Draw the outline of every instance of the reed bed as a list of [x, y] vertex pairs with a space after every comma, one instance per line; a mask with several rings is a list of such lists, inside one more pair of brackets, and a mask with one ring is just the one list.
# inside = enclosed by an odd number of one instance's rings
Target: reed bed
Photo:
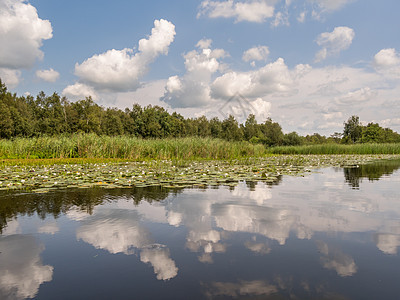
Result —
[[10, 140], [0, 140], [0, 159], [65, 159], [76, 158], [99, 159], [152, 160], [178, 159], [176, 160], [201, 159], [234, 159], [246, 157], [260, 157], [266, 155], [266, 150], [264, 146], [260, 145], [254, 145], [245, 141], [235, 142], [231, 142], [219, 139], [203, 138], [183, 138], [175, 139], [171, 138], [165, 139], [140, 139], [135, 137], [123, 136], [100, 136], [93, 134], [76, 134], [68, 136], [23, 138], [17, 138]]
[[337, 144], [325, 144], [315, 145], [293, 146], [282, 146], [274, 147], [267, 149], [267, 152], [271, 154], [301, 154], [305, 155], [310, 154], [371, 154], [400, 154], [400, 144], [374, 144], [353, 144], [349, 145]]

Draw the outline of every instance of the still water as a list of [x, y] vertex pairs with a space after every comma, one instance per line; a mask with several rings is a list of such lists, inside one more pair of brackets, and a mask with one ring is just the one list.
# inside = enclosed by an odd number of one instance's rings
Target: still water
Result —
[[272, 184], [242, 182], [236, 187], [219, 187], [173, 191], [159, 187], [115, 190], [88, 189], [68, 190], [42, 194], [0, 193], [0, 299], [223, 299], [227, 298], [276, 299], [400, 299], [400, 258], [398, 254], [400, 243], [400, 162], [390, 162], [348, 169], [333, 168], [323, 169], [303, 177], [282, 177]]

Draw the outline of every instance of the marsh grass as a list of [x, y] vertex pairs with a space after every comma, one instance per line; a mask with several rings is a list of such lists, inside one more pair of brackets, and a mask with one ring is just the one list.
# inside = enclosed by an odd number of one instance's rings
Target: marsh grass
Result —
[[98, 159], [149, 160], [161, 160], [170, 159], [179, 160], [202, 159], [234, 159], [246, 157], [260, 157], [266, 154], [266, 150], [264, 146], [260, 145], [254, 145], [246, 141], [236, 142], [231, 142], [219, 139], [204, 138], [154, 139], [141, 139], [133, 137], [123, 136], [109, 137], [111, 136], [98, 136], [94, 134], [77, 134], [69, 136], [26, 138], [17, 138], [10, 140], [0, 140], [0, 159], [26, 159], [30, 160], [41, 159], [69, 159], [73, 158]]
[[350, 145], [334, 144], [322, 144], [318, 145], [292, 146], [282, 146], [274, 147], [267, 149], [267, 152], [271, 154], [334, 154], [396, 154], [400, 154], [400, 144], [354, 144]]

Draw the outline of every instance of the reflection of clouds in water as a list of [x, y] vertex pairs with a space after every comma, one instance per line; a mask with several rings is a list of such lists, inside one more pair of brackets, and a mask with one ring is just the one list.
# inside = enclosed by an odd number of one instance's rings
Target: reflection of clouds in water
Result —
[[270, 253], [271, 249], [266, 243], [258, 243], [254, 241], [248, 241], [245, 243], [245, 247], [254, 252], [260, 254], [266, 254]]
[[4, 228], [2, 234], [4, 236], [10, 235], [17, 234], [21, 233], [21, 230], [20, 225], [17, 219], [12, 219], [7, 222], [7, 227]]
[[99, 249], [103, 249], [113, 254], [119, 253], [130, 254], [134, 254], [135, 249], [141, 250], [140, 257], [141, 261], [145, 263], [150, 263], [153, 267], [158, 280], [167, 280], [176, 276], [178, 271], [174, 261], [169, 256], [169, 250], [161, 245], [154, 245], [149, 231], [144, 228], [140, 225], [141, 215], [135, 210], [113, 209], [102, 209], [97, 211], [94, 215], [87, 218], [82, 221], [82, 225], [77, 230], [77, 240], [81, 239]]
[[231, 193], [232, 195], [241, 199], [241, 202], [245, 201], [247, 202], [251, 202], [248, 200], [253, 200], [257, 205], [261, 205], [266, 204], [266, 200], [272, 199], [271, 190], [267, 185], [263, 184], [258, 184], [254, 190], [247, 189], [244, 183], [241, 183], [235, 190]]
[[136, 211], [116, 210], [101, 210], [94, 215], [82, 221], [82, 225], [77, 230], [77, 239], [81, 239], [99, 249], [104, 249], [113, 254], [119, 253], [132, 254], [132, 248], [140, 248], [152, 243], [148, 231], [138, 225], [140, 217]]
[[168, 214], [167, 218], [169, 225], [177, 227], [181, 225], [183, 216], [182, 215], [182, 214], [177, 212], [171, 211], [169, 211]]
[[36, 295], [41, 284], [52, 280], [53, 267], [48, 265], [43, 265], [40, 258], [40, 254], [45, 248], [39, 245], [36, 239], [32, 236], [20, 235], [11, 235], [13, 236], [0, 237], [0, 249], [1, 253], [0, 266], [0, 299], [15, 299], [32, 298]]
[[149, 263], [153, 266], [155, 274], [157, 274], [157, 279], [162, 280], [168, 280], [175, 277], [178, 273], [178, 269], [175, 264], [175, 262], [168, 256], [170, 255], [169, 250], [161, 245], [153, 245], [153, 247], [146, 248], [141, 250], [140, 257], [141, 261], [145, 263]]
[[256, 280], [254, 281], [241, 281], [237, 283], [227, 282], [215, 282], [211, 284], [208, 288], [207, 295], [211, 298], [217, 296], [241, 297], [244, 296], [267, 296], [277, 292], [278, 288], [274, 285], [269, 284], [267, 281]]
[[237, 232], [237, 231], [253, 233], [257, 233], [278, 241], [283, 246], [288, 237], [291, 229], [296, 221], [296, 217], [289, 211], [284, 209], [277, 209], [269, 207], [265, 207], [249, 205], [231, 204], [214, 205], [214, 214], [216, 225], [224, 230]]
[[90, 214], [86, 211], [82, 210], [78, 208], [72, 208], [66, 212], [66, 216], [70, 219], [76, 221], [80, 221], [85, 219], [88, 217], [90, 217]]
[[59, 231], [59, 228], [56, 222], [54, 221], [49, 221], [51, 222], [47, 222], [40, 226], [39, 225], [38, 232], [38, 233], [42, 233], [49, 234], [53, 235]]
[[319, 250], [325, 257], [321, 257], [321, 261], [324, 268], [328, 269], [335, 270], [340, 276], [345, 277], [354, 275], [357, 271], [357, 267], [355, 263], [353, 258], [348, 255], [344, 254], [340, 249], [331, 248], [325, 243], [321, 241], [317, 241], [317, 245]]
[[400, 245], [400, 235], [383, 233], [380, 233], [376, 234], [375, 239], [377, 246], [381, 251], [387, 254], [391, 254], [393, 255], [397, 254], [397, 249]]

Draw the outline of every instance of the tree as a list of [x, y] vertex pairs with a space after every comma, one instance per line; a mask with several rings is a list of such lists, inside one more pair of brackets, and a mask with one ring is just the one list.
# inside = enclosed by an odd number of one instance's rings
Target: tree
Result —
[[262, 133], [262, 137], [261, 140], [263, 144], [270, 146], [274, 146], [282, 144], [283, 138], [283, 134], [281, 126], [276, 122], [273, 122], [271, 118], [268, 118], [262, 125], [261, 123], [260, 129]]
[[235, 118], [231, 115], [229, 115], [229, 117], [222, 122], [222, 138], [229, 140], [239, 141], [243, 139], [243, 133], [241, 129], [239, 128], [238, 123]]
[[344, 128], [343, 135], [345, 139], [349, 139], [354, 143], [358, 141], [361, 137], [362, 133], [362, 127], [359, 121], [359, 117], [354, 115], [353, 116], [349, 118], [347, 122], [344, 122]]

